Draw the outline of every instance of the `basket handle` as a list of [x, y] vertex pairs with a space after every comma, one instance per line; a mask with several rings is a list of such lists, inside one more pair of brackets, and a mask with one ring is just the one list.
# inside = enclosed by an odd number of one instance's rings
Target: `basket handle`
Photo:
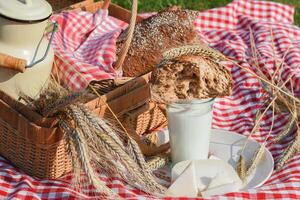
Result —
[[0, 53], [0, 68], [10, 69], [15, 71], [18, 72], [22, 72], [22, 74], [25, 70], [27, 62], [25, 59], [23, 59], [12, 56], [2, 53]]
[[103, 9], [108, 9], [111, 2], [111, 0], [104, 0], [104, 2], [102, 8]]
[[117, 70], [122, 70], [122, 66], [124, 62], [126, 56], [128, 52], [130, 45], [132, 41], [134, 31], [136, 22], [138, 6], [138, 1], [136, 0], [132, 0], [132, 4], [131, 17], [129, 26], [125, 42], [121, 50], [120, 49], [120, 54], [118, 59], [115, 64], [115, 67], [113, 67]]

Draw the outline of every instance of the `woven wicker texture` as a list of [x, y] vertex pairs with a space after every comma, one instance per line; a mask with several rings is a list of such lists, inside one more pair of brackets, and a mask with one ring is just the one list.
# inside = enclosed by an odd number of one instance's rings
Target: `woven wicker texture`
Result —
[[67, 156], [66, 151], [64, 140], [61, 140], [57, 143], [50, 145], [39, 145], [35, 143], [30, 141], [25, 137], [22, 136], [14, 129], [7, 123], [0, 119], [0, 148], [1, 154], [9, 160], [13, 162], [16, 166], [22, 169], [26, 173], [39, 178], [56, 178], [61, 176], [71, 170], [71, 163]]
[[14, 164], [19, 167], [27, 173], [33, 176], [41, 178], [57, 178], [70, 171], [71, 169], [71, 163], [66, 150], [66, 145], [62, 134], [58, 129], [54, 128], [49, 129], [40, 127], [30, 122], [17, 112], [0, 99], [0, 153]]
[[167, 122], [165, 112], [165, 108], [162, 107], [157, 104], [151, 102], [151, 103], [145, 105], [129, 112], [125, 115], [124, 123], [126, 127], [132, 131], [134, 131], [138, 134], [141, 135], [145, 133], [148, 133], [156, 129], [166, 125]]

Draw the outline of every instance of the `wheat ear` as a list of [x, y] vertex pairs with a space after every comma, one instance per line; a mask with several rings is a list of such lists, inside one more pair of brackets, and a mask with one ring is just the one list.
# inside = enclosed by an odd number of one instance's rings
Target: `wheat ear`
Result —
[[[292, 116], [295, 117], [296, 121], [297, 132], [295, 133], [297, 134], [295, 139], [294, 140], [288, 147], [284, 152], [282, 157], [279, 160], [277, 166], [278, 169], [281, 169], [287, 162], [287, 161], [300, 151], [300, 128], [298, 122], [297, 110], [296, 102], [297, 101], [293, 100], [293, 111], [291, 111]], [[293, 83], [294, 82], [290, 81], [292, 94], [294, 95]]]
[[210, 58], [214, 60], [224, 60], [225, 58], [225, 56], [219, 52], [207, 46], [196, 44], [198, 45], [186, 45], [181, 47], [175, 48], [173, 48], [163, 53], [163, 60], [168, 60], [173, 59], [180, 56], [185, 55], [199, 55], [205, 58]]
[[273, 138], [273, 142], [276, 143], [280, 141], [285, 137], [288, 135], [295, 125], [296, 122], [296, 118], [292, 116], [289, 118], [289, 122], [285, 125], [280, 133], [274, 137]]
[[[101, 119], [93, 115], [85, 106], [81, 104], [80, 107], [80, 108], [89, 121], [90, 125], [96, 129], [96, 131], [105, 131], [119, 146], [125, 150], [124, 145], [124, 144], [111, 128]], [[145, 164], [144, 158], [138, 147], [136, 143], [134, 145], [134, 143], [130, 138], [126, 138], [129, 140], [128, 143], [128, 151], [133, 159], [137, 162], [138, 162], [141, 168], [144, 169], [145, 167], [144, 162]]]
[[276, 166], [277, 169], [281, 169], [287, 162], [287, 161], [300, 151], [300, 130], [298, 130], [298, 134], [296, 138], [286, 149], [283, 154], [283, 155], [278, 162]]
[[260, 147], [255, 153], [251, 162], [251, 163], [246, 172], [246, 177], [248, 177], [255, 169], [263, 157], [264, 156], [265, 146], [263, 143]]
[[78, 98], [83, 96], [85, 94], [81, 92], [77, 92], [79, 93], [73, 93], [65, 95], [60, 98], [56, 100], [55, 100], [45, 107], [41, 112], [42, 115], [44, 116], [48, 116], [56, 112], [60, 109], [63, 109], [78, 99]]
[[170, 160], [168, 155], [159, 155], [157, 156], [151, 157], [147, 162], [147, 166], [149, 170], [153, 171], [165, 166], [166, 165], [168, 164]]
[[[128, 149], [131, 156], [134, 160], [139, 166], [142, 170], [142, 172], [146, 177], [151, 178], [152, 176], [151, 171], [148, 167], [148, 165], [145, 161], [144, 157], [138, 145], [135, 140], [134, 141], [131, 137], [127, 137], [128, 142], [127, 149]], [[81, 104], [80, 107], [82, 111], [94, 127], [98, 127], [97, 131], [101, 131], [101, 128], [113, 138], [117, 143], [118, 144], [122, 147], [124, 146], [120, 139], [114, 132], [104, 121], [97, 117], [92, 114], [85, 106]]]
[[86, 118], [86, 122], [90, 125], [90, 127], [95, 129], [95, 130], [99, 132], [103, 132], [103, 131], [110, 135], [115, 142], [122, 147], [124, 145], [119, 136], [116, 134], [114, 132], [102, 119], [94, 115], [86, 106], [82, 104], [78, 104], [78, 106], [83, 113]]
[[269, 132], [264, 141], [264, 142], [256, 152], [249, 167], [246, 172], [246, 177], [250, 175], [254, 170], [257, 166], [263, 157], [264, 156], [265, 148], [266, 143], [271, 134], [272, 130], [273, 130], [274, 122], [275, 109], [274, 100], [270, 105], [272, 104], [272, 123]]
[[246, 178], [246, 172], [247, 168], [245, 158], [243, 155], [240, 155], [239, 159], [237, 163], [236, 170], [241, 180], [244, 182]]
[[[72, 164], [72, 170], [73, 174], [72, 179], [72, 185], [76, 188], [82, 189], [81, 188], [81, 173], [83, 170], [81, 166], [81, 162], [78, 153], [79, 153], [77, 150], [76, 145], [70, 135], [73, 134], [68, 131], [73, 131], [64, 125], [65, 127], [64, 129], [62, 125], [60, 125], [61, 128], [64, 133], [64, 138], [66, 143], [68, 155], [70, 155]], [[62, 123], [68, 123], [66, 122], [59, 122]]]

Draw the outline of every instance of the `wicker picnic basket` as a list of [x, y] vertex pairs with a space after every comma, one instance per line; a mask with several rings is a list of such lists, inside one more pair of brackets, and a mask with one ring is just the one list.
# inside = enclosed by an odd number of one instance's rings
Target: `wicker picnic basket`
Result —
[[134, 131], [138, 134], [141, 135], [150, 133], [161, 127], [165, 127], [167, 124], [165, 109], [164, 105], [162, 105], [152, 102], [148, 103], [147, 103], [142, 106], [130, 111], [125, 114], [124, 115], [124, 124], [128, 130], [130, 130]]
[[[0, 91], [0, 154], [9, 160], [15, 165], [30, 175], [41, 178], [58, 178], [72, 170], [71, 161], [69, 157], [63, 133], [57, 125], [58, 119], [54, 118], [46, 118], [33, 111], [25, 105], [13, 99], [4, 93]], [[165, 124], [166, 119], [163, 111], [159, 111], [160, 107], [150, 103], [150, 99], [149, 74], [147, 74], [124, 83], [120, 86], [112, 88], [103, 96], [89, 100], [86, 104], [91, 110], [99, 116], [104, 116], [110, 113], [107, 107], [109, 106], [124, 124], [125, 127], [130, 127], [130, 130], [142, 134]], [[63, 1], [49, 0], [48, 2], [52, 4], [56, 10], [68, 7], [65, 9], [80, 9], [93, 12], [102, 7], [106, 2], [95, 2], [89, 0], [77, 3], [79, 1]], [[114, 4], [109, 4], [109, 14], [124, 21], [130, 22], [130, 12]]]

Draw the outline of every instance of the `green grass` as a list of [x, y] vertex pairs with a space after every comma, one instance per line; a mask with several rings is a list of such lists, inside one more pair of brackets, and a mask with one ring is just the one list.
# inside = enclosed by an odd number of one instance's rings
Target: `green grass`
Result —
[[[223, 6], [232, 1], [230, 0], [139, 0], [139, 11], [142, 12], [157, 11], [169, 6], [175, 5], [179, 5], [183, 8], [198, 10], [204, 10], [217, 7]], [[296, 8], [295, 17], [294, 15], [295, 23], [295, 24], [300, 25], [300, 0], [273, 0], [273, 1], [291, 5], [295, 7]], [[113, 0], [111, 1], [119, 5], [128, 9], [131, 7], [131, 0]]]

